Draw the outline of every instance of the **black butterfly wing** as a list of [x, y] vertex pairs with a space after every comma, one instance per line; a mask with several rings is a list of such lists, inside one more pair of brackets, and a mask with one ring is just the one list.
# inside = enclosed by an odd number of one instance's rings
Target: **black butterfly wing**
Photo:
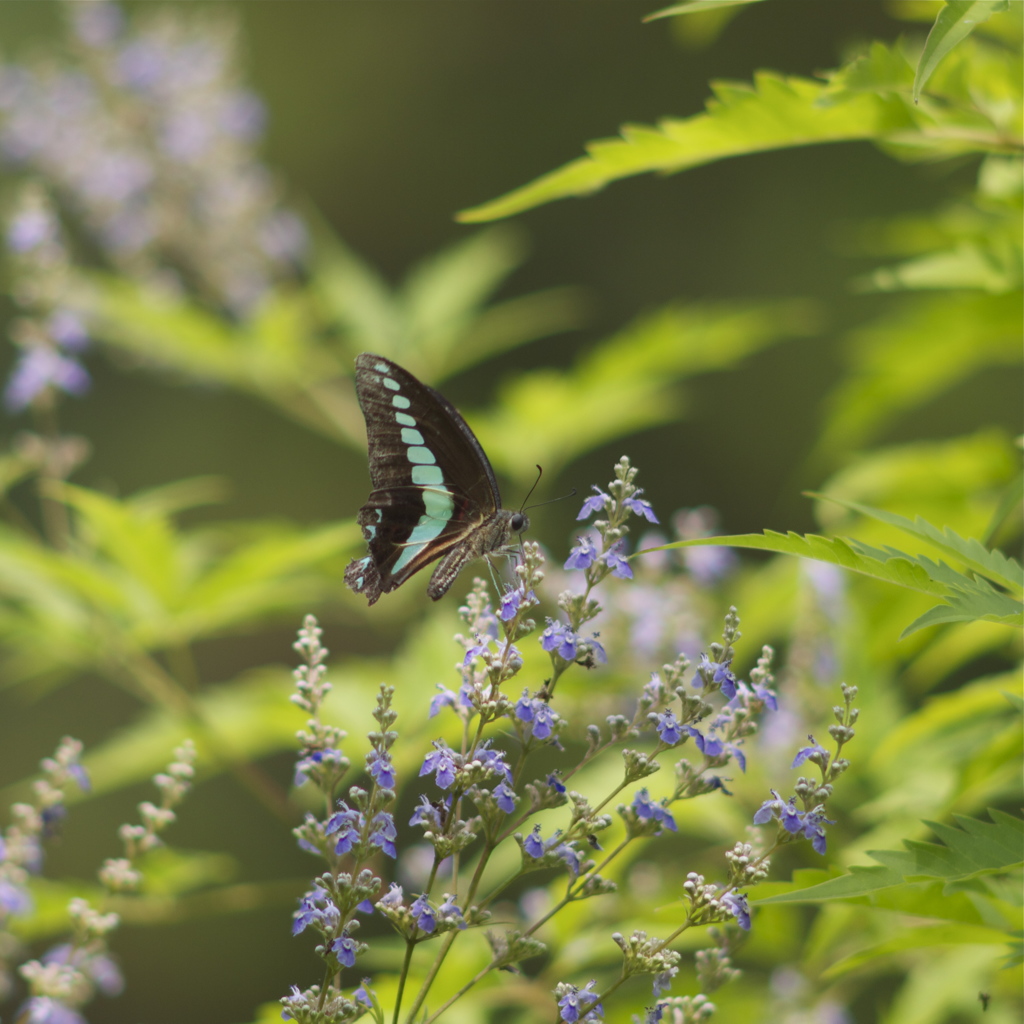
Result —
[[353, 562], [345, 574], [349, 587], [366, 595], [371, 605], [381, 594], [395, 589], [423, 567], [455, 549], [500, 509], [500, 497], [493, 471], [481, 447], [464, 419], [449, 401], [396, 364], [380, 356], [364, 353], [357, 357], [355, 381], [358, 399], [366, 420], [372, 493], [357, 515], [369, 548], [369, 556]]

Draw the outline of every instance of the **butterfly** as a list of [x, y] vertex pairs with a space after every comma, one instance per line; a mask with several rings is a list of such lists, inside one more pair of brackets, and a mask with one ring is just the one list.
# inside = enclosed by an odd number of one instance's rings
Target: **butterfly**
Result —
[[503, 509], [493, 470], [477, 438], [455, 407], [442, 395], [393, 362], [376, 354], [362, 353], [356, 359], [355, 388], [367, 430], [371, 494], [356, 516], [370, 553], [349, 563], [344, 580], [352, 590], [365, 596], [371, 605], [437, 559], [442, 559], [433, 572], [426, 592], [436, 601], [444, 595], [467, 562], [491, 554], [514, 554], [513, 536], [526, 530], [530, 522], [522, 512]]

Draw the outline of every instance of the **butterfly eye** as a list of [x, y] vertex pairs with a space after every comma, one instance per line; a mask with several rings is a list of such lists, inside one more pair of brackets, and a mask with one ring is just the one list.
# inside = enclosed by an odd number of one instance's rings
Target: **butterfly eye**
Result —
[[511, 517], [510, 524], [512, 532], [517, 533], [521, 532], [526, 528], [527, 520], [525, 516], [521, 513], [516, 513]]

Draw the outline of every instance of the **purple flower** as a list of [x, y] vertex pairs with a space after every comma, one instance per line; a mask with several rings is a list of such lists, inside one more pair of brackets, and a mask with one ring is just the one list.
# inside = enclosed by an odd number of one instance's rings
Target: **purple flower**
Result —
[[601, 1004], [597, 1003], [598, 995], [592, 990], [597, 981], [591, 980], [582, 990], [570, 985], [570, 990], [558, 1003], [561, 1020], [567, 1024], [574, 1024], [578, 1021], [593, 1022], [600, 1021], [604, 1013]]
[[653, 994], [654, 998], [658, 998], [671, 987], [672, 981], [674, 977], [678, 972], [678, 967], [672, 967], [654, 976], [653, 984]]
[[90, 381], [88, 373], [76, 360], [60, 355], [53, 349], [36, 346], [25, 351], [16, 365], [4, 393], [4, 401], [10, 412], [18, 412], [25, 408], [49, 386], [69, 394], [80, 395], [89, 389]]
[[410, 820], [409, 824], [425, 826], [432, 831], [439, 832], [443, 829], [443, 819], [451, 805], [451, 797], [447, 797], [444, 803], [440, 804], [430, 801], [426, 795], [421, 795], [419, 804]]
[[548, 739], [553, 734], [553, 726], [558, 720], [558, 716], [548, 703], [538, 698], [532, 699], [527, 696], [528, 691], [524, 690], [523, 695], [515, 706], [515, 717], [529, 725], [529, 734], [540, 740]]
[[515, 809], [517, 800], [516, 794], [505, 781], [500, 781], [493, 791], [493, 795], [499, 808], [506, 814], [512, 813]]
[[349, 808], [342, 802], [342, 809], [330, 817], [325, 825], [324, 831], [327, 836], [339, 832], [335, 852], [340, 855], [349, 852], [360, 839], [365, 820], [361, 812]]
[[85, 1018], [75, 1011], [50, 996], [33, 996], [24, 1003], [19, 1012], [17, 1019], [32, 1024], [87, 1024]]
[[566, 787], [559, 777], [557, 773], [553, 772], [546, 777], [546, 781], [549, 786], [558, 793], [562, 794], [566, 792]]
[[633, 513], [644, 518], [651, 523], [658, 524], [659, 522], [649, 502], [638, 497], [642, 493], [642, 489], [638, 489], [633, 496], [624, 499], [623, 504]]
[[380, 787], [391, 790], [395, 788], [396, 779], [394, 767], [388, 753], [374, 750], [367, 754], [366, 758], [368, 770], [371, 776]]
[[430, 700], [428, 717], [435, 717], [443, 707], [447, 707], [456, 708], [457, 695], [453, 691], [438, 684], [439, 693]]
[[381, 811], [373, 819], [373, 830], [370, 835], [370, 842], [378, 847], [387, 855], [394, 859], [397, 855], [394, 841], [397, 836], [397, 832], [392, 815], [387, 812]]
[[711, 661], [706, 654], [702, 654], [700, 660], [697, 673], [694, 679], [693, 685], [698, 688], [710, 678], [711, 684], [718, 687], [724, 696], [731, 701], [736, 695], [736, 688], [737, 682], [728, 664]]
[[545, 853], [545, 844], [540, 832], [540, 826], [536, 825], [530, 835], [523, 841], [523, 849], [529, 856], [538, 859]]
[[419, 772], [420, 777], [429, 774], [434, 774], [436, 784], [442, 789], [449, 789], [455, 781], [457, 766], [452, 753], [441, 741], [435, 741], [435, 750], [427, 755]]
[[720, 901], [727, 911], [735, 917], [740, 927], [744, 930], [749, 931], [751, 926], [748, 902], [746, 894], [731, 892], [723, 896]]
[[657, 724], [656, 728], [660, 739], [663, 743], [673, 746], [679, 743], [683, 735], [682, 727], [671, 709], [652, 717], [656, 719]]
[[611, 549], [603, 554], [601, 558], [610, 568], [613, 576], [625, 579], [632, 579], [634, 574], [627, 560], [623, 557], [621, 553], [624, 547], [624, 543], [620, 541], [615, 544]]
[[582, 570], [587, 568], [595, 562], [598, 556], [598, 552], [589, 534], [577, 538], [577, 545], [572, 548], [569, 556], [564, 565], [565, 570]]
[[811, 840], [813, 849], [820, 855], [825, 855], [827, 844], [824, 824], [834, 824], [834, 820], [828, 819], [818, 810], [805, 813], [802, 830], [804, 837]]
[[507, 762], [503, 751], [491, 749], [489, 740], [481, 744], [474, 753], [473, 757], [474, 761], [481, 763], [491, 772], [504, 778], [506, 782], [512, 784], [512, 774], [511, 769]]
[[429, 902], [425, 894], [418, 897], [411, 906], [410, 910], [414, 918], [419, 929], [429, 934], [435, 930], [437, 921], [435, 912], [430, 906]]
[[341, 965], [345, 967], [352, 967], [355, 962], [358, 945], [354, 939], [347, 935], [342, 935], [331, 944], [331, 948]]
[[514, 618], [518, 611], [521, 603], [525, 595], [521, 586], [514, 588], [509, 588], [502, 597], [498, 616], [504, 623]]
[[580, 512], [577, 517], [577, 521], [584, 520], [594, 513], [605, 509], [606, 505], [611, 503], [612, 499], [595, 485], [591, 487], [595, 492], [595, 496], [585, 499]]
[[337, 909], [329, 899], [327, 892], [316, 885], [312, 890], [304, 895], [300, 900], [300, 907], [293, 915], [293, 921], [292, 934], [296, 936], [312, 924], [321, 924], [329, 926], [331, 922], [331, 913], [332, 909], [336, 920], [338, 913]]
[[404, 895], [402, 887], [396, 883], [391, 883], [388, 892], [377, 901], [378, 905], [390, 909], [399, 909], [403, 904]]
[[464, 919], [463, 914], [459, 906], [454, 902], [455, 898], [453, 895], [445, 894], [443, 903], [438, 907], [437, 914], [444, 921], [457, 920], [459, 930], [467, 928], [467, 924]]
[[553, 652], [566, 661], [571, 661], [575, 659], [580, 640], [579, 635], [567, 625], [549, 619], [547, 628], [542, 632], [540, 639], [542, 649], [549, 652]]
[[583, 854], [568, 843], [563, 843], [556, 846], [552, 851], [560, 859], [564, 862], [573, 878], [578, 877], [581, 869], [583, 858]]
[[673, 832], [677, 832], [677, 826], [673, 816], [662, 804], [652, 801], [646, 788], [643, 788], [635, 795], [632, 804], [633, 809], [640, 820], [653, 820], [659, 823], [659, 829], [656, 835], [661, 833], [661, 827]]
[[812, 760], [814, 764], [827, 765], [829, 757], [828, 751], [815, 741], [812, 735], [807, 735], [812, 745], [800, 749], [797, 754], [791, 766], [792, 768], [796, 768], [808, 760]]

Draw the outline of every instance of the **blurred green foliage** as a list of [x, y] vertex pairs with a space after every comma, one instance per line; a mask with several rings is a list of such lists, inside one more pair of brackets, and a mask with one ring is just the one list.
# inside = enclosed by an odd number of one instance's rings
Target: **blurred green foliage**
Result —
[[[979, 990], [994, 993], [987, 1021], [1010, 1022], [1020, 1011], [1020, 961], [1001, 971], [1020, 912], [1020, 821], [1001, 812], [1019, 805], [1021, 760], [1020, 635], [1021, 566], [1000, 552], [1019, 543], [1020, 459], [1011, 439], [983, 424], [963, 437], [928, 436], [872, 450], [895, 424], [972, 375], [1020, 366], [1022, 246], [1021, 4], [944, 4], [927, 41], [876, 42], [821, 80], [762, 72], [751, 83], [715, 82], [706, 113], [623, 129], [621, 138], [591, 143], [585, 156], [461, 217], [468, 222], [507, 217], [555, 199], [592, 192], [628, 175], [674, 172], [760, 151], [861, 139], [903, 162], [976, 161], [976, 187], [930, 214], [906, 213], [863, 226], [857, 248], [887, 262], [857, 280], [857, 288], [888, 295], [875, 320], [847, 331], [844, 378], [830, 394], [806, 396], [822, 410], [811, 465], [831, 473], [817, 511], [827, 537], [746, 537], [741, 543], [860, 571], [841, 586], [841, 613], [832, 618], [809, 569], [788, 556], [749, 564], [717, 589], [703, 590], [679, 573], [662, 593], [683, 608], [688, 630], [710, 640], [722, 607], [739, 606], [750, 662], [764, 642], [784, 651], [781, 696], [804, 732], [823, 729], [839, 678], [860, 687], [862, 714], [850, 772], [835, 796], [839, 822], [827, 869], [807, 858], [786, 862], [793, 880], [772, 883], [741, 959], [747, 976], [715, 996], [723, 1019], [781, 1022], [837, 1002], [856, 1020], [930, 1024], [980, 1018]], [[301, 715], [287, 712], [288, 672], [256, 665], [228, 680], [203, 677], [196, 650], [220, 638], [298, 622], [303, 611], [326, 604], [354, 629], [367, 629], [369, 610], [341, 589], [341, 569], [360, 543], [354, 523], [311, 528], [258, 520], [187, 525], [192, 510], [219, 497], [212, 480], [181, 481], [126, 498], [51, 479], [28, 447], [0, 454], [0, 493], [10, 517], [0, 528], [0, 678], [5, 686], [53, 687], [82, 677], [125, 690], [139, 703], [139, 717], [88, 754], [97, 797], [140, 781], [159, 767], [182, 736], [194, 736], [206, 778], [229, 771], [276, 816], [293, 815], [278, 784], [251, 762], [291, 751]], [[114, 361], [192, 384], [238, 391], [340, 444], [362, 451], [364, 426], [351, 387], [352, 357], [366, 348], [394, 358], [433, 385], [578, 324], [584, 312], [580, 294], [560, 287], [513, 298], [496, 297], [524, 256], [517, 234], [490, 228], [424, 261], [395, 288], [322, 225], [305, 278], [278, 286], [249, 318], [233, 318], [190, 295], [96, 267], [79, 268], [77, 296]], [[648, 312], [565, 367], [526, 370], [500, 383], [493, 406], [466, 413], [498, 470], [522, 487], [540, 461], [551, 472], [648, 427], [685, 418], [693, 388], [787, 338], [809, 335], [824, 314], [810, 303], [750, 301], [669, 306]], [[552, 957], [535, 977], [510, 977], [469, 997], [466, 1020], [542, 1020], [552, 980], [613, 970], [611, 931], [656, 926], [686, 870], [715, 870], [719, 848], [735, 840], [788, 758], [764, 747], [729, 803], [687, 807], [679, 817], [687, 853], [621, 867], [622, 896], [560, 916], [549, 926]], [[394, 652], [333, 661], [334, 713], [349, 731], [356, 763], [376, 680], [396, 682], [404, 752], [446, 727], [424, 719], [425, 694], [451, 673], [453, 616], [445, 604], [405, 621], [422, 594], [401, 594], [389, 613], [404, 623]], [[154, 924], [288, 902], [302, 882], [236, 884], [228, 855], [184, 851], [153, 863], [151, 888], [125, 917]], [[611, 714], [657, 661], [630, 653], [630, 621], [625, 597], [610, 599], [606, 630], [612, 666], [558, 693], [565, 718]], [[82, 888], [39, 883], [40, 913], [24, 931], [31, 939], [61, 931], [60, 901]], [[37, 480], [40, 500], [64, 509], [67, 532], [48, 538], [26, 522], [28, 485]], [[768, 982], [786, 964], [796, 965], [807, 987], [784, 998]], [[457, 974], [486, 965], [483, 941], [467, 948]], [[576, 783], [597, 790], [609, 781], [597, 766]], [[835, 658], [827, 671], [816, 666], [815, 653], [826, 641]], [[438, 1002], [458, 984], [448, 973], [437, 981]], [[694, 976], [683, 971], [673, 990], [692, 991]], [[680, 467], [641, 466], [648, 477]], [[416, 773], [411, 753], [398, 774]], [[700, 12], [698, 2], [665, 13]]]

